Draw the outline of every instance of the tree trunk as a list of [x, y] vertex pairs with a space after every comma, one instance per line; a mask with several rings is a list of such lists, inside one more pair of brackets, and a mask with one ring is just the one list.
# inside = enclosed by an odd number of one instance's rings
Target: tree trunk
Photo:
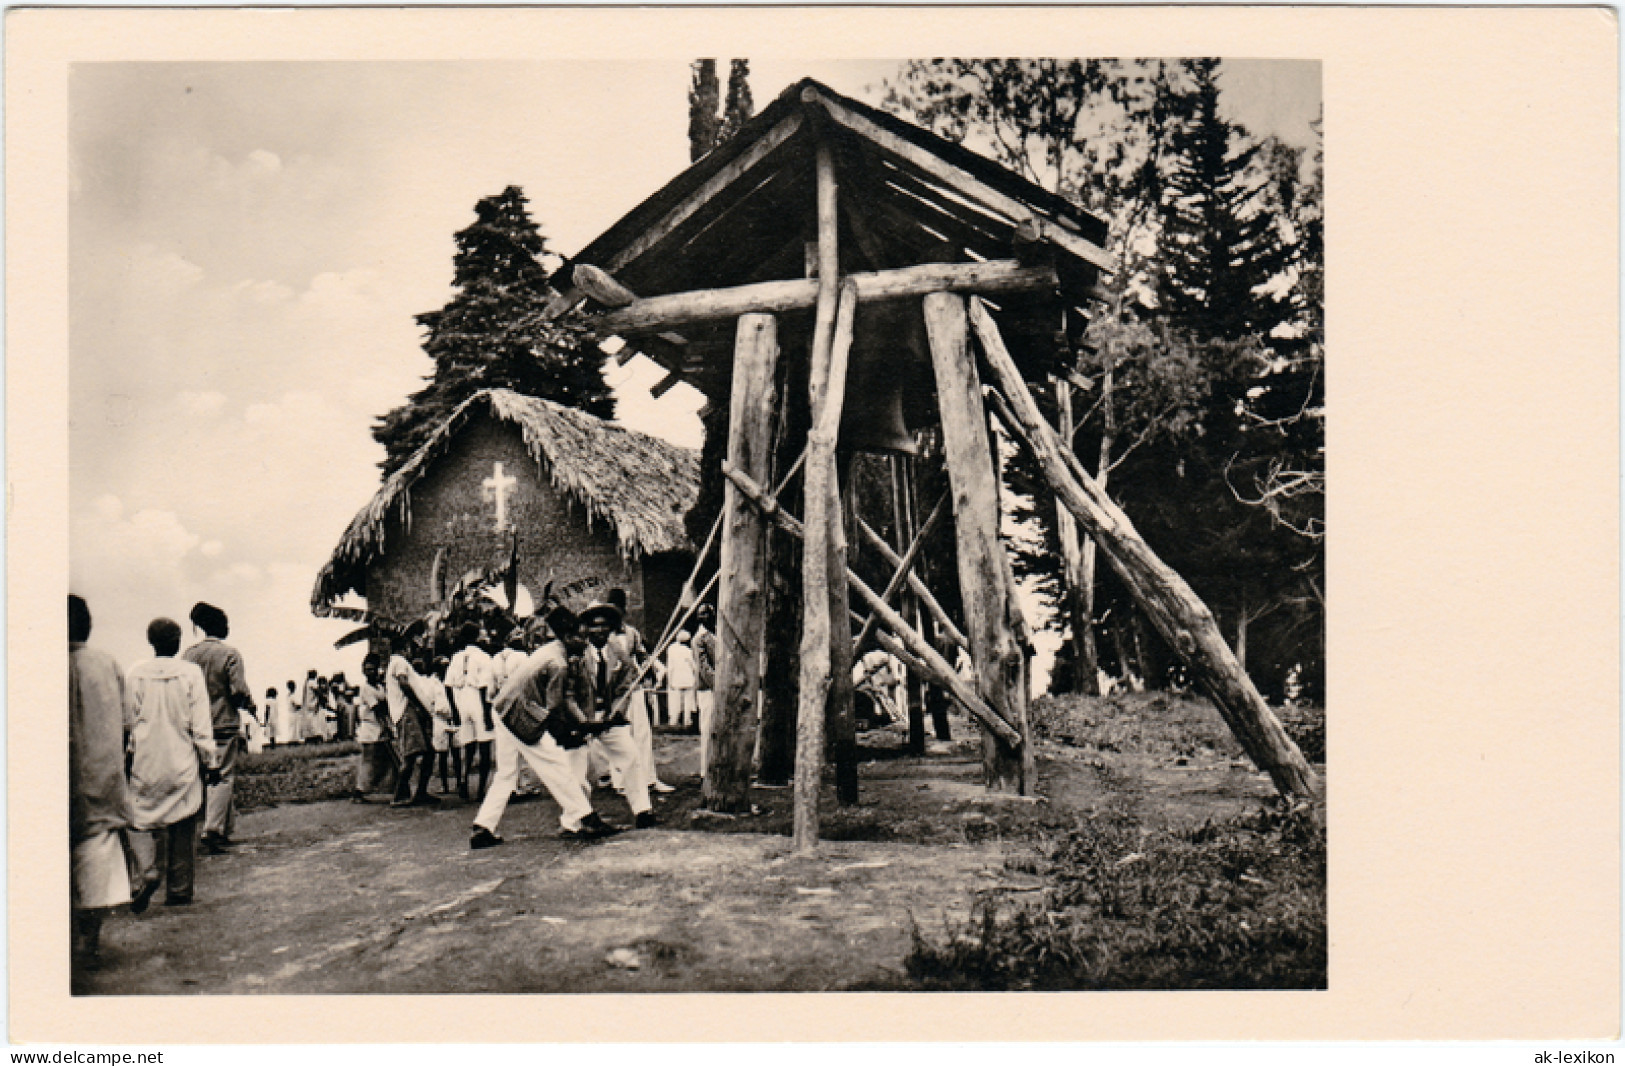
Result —
[[972, 305], [971, 316], [984, 351], [1012, 410], [1012, 421], [1023, 430], [1027, 443], [1057, 493], [1091, 535], [1141, 607], [1185, 663], [1254, 762], [1270, 774], [1279, 792], [1294, 799], [1313, 800], [1318, 778], [1237, 663], [1210, 612], [1180, 576], [1159, 559], [1139, 536], [1128, 519], [1068, 451], [1063, 449], [1038, 410], [989, 313], [979, 301]]
[[[757, 735], [762, 645], [767, 615], [766, 582], [767, 547], [765, 518], [729, 482], [725, 487], [717, 619], [719, 649], [715, 668], [714, 701], [708, 764], [704, 769], [703, 803], [710, 810], [735, 812], [749, 809], [754, 743]], [[771, 472], [776, 369], [779, 353], [776, 321], [771, 315], [743, 315], [738, 323], [731, 391], [727, 462], [766, 482]]]
[[[1030, 749], [1024, 652], [1013, 634], [1013, 582], [999, 533], [1000, 519], [998, 487], [982, 393], [970, 347], [964, 298], [939, 292], [924, 298], [924, 313], [937, 387], [948, 472], [952, 486], [961, 595], [979, 694], [1003, 720], [1015, 726], [1025, 747]], [[984, 730], [984, 768], [988, 787], [1025, 794], [1028, 788], [1022, 751], [1002, 742], [991, 730]]]

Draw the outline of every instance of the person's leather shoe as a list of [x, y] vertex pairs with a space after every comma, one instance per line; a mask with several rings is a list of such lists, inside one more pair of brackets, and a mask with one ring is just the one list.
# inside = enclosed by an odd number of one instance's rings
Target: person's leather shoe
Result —
[[653, 811], [644, 811], [639, 813], [635, 817], [635, 828], [640, 829], [646, 829], [655, 827], [658, 824], [656, 816]]
[[470, 842], [470, 850], [476, 850], [485, 849], [501, 845], [505, 842], [503, 838], [483, 827], [475, 826], [471, 833]]
[[155, 878], [145, 882], [135, 894], [130, 904], [130, 912], [135, 915], [140, 915], [147, 910], [152, 897], [155, 893], [161, 881]]
[[574, 830], [566, 830], [562, 835], [564, 839], [589, 842], [617, 834], [622, 831], [620, 827], [604, 822], [597, 813], [593, 812], [583, 818], [578, 828]]

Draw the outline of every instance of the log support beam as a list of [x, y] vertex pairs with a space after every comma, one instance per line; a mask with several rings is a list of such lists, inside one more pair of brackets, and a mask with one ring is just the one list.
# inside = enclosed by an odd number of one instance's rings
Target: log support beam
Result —
[[1014, 582], [1000, 536], [999, 488], [982, 392], [971, 349], [965, 299], [955, 294], [939, 293], [925, 297], [924, 315], [936, 382], [946, 461], [953, 497], [961, 596], [980, 696], [1007, 722], [1018, 725], [1023, 743], [1014, 746], [991, 729], [984, 732], [984, 770], [989, 788], [1028, 794], [1033, 786], [1023, 751], [1030, 752], [1026, 682], [1026, 657], [1014, 630]]
[[[667, 331], [695, 323], [721, 319], [734, 319], [743, 313], [783, 313], [805, 310], [818, 304], [821, 278], [805, 278], [756, 283], [721, 289], [687, 291], [638, 299], [600, 316], [592, 323], [599, 336]], [[1053, 266], [1027, 266], [1015, 260], [992, 260], [984, 262], [930, 264], [849, 275], [845, 280], [856, 286], [859, 299], [865, 302], [918, 298], [936, 291], [994, 294], [1055, 291], [1060, 284]]]
[[[939, 627], [943, 635], [955, 645], [969, 652], [970, 648], [969, 639], [952, 620], [924, 582], [910, 569], [905, 579], [909, 588]], [[880, 535], [866, 524], [860, 522], [857, 529], [864, 538], [887, 563], [896, 569], [900, 569], [902, 561]]]
[[1318, 778], [1241, 668], [1207, 607], [1182, 578], [1147, 547], [1123, 512], [1085, 470], [1070, 449], [1063, 448], [1053, 428], [1044, 420], [1006, 347], [992, 315], [980, 301], [971, 302], [970, 316], [984, 353], [995, 374], [1021, 438], [1038, 461], [1058, 498], [1070, 509], [1171, 648], [1180, 656], [1255, 764], [1270, 775], [1278, 791], [1290, 799], [1309, 802], [1316, 798]]
[[[749, 809], [753, 750], [760, 699], [760, 675], [767, 610], [767, 524], [758, 510], [743, 499], [736, 485], [725, 486], [718, 602], [719, 641], [708, 766], [703, 767], [703, 801], [709, 810], [735, 812]], [[776, 321], [771, 315], [744, 315], [738, 322], [730, 402], [727, 462], [765, 481], [770, 476], [776, 374], [779, 352]]]
[[[843, 630], [850, 643], [845, 584], [844, 541], [835, 454], [856, 305], [856, 291], [840, 289], [837, 237], [837, 190], [832, 147], [822, 140], [816, 150], [816, 197], [819, 250], [815, 318], [810, 357], [809, 394], [811, 421], [804, 478], [803, 621], [800, 650], [796, 762], [793, 803], [793, 840], [797, 852], [814, 851], [819, 837], [819, 797], [825, 760], [826, 718], [833, 678], [842, 665], [834, 660], [834, 638]], [[838, 605], [832, 610], [837, 585], [841, 593]], [[840, 561], [832, 574], [831, 560]], [[844, 345], [839, 335], [845, 325]]]

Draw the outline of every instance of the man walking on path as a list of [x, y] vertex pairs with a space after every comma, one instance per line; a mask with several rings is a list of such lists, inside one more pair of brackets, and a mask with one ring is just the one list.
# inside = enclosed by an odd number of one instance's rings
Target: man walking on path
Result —
[[214, 740], [217, 750], [217, 782], [206, 788], [204, 824], [201, 841], [208, 852], [215, 853], [230, 845], [235, 823], [233, 793], [236, 764], [241, 746], [238, 710], [245, 706], [251, 707], [253, 697], [245, 679], [242, 658], [236, 649], [224, 643], [229, 627], [226, 613], [210, 604], [199, 601], [189, 615], [195, 629], [204, 633], [204, 638], [185, 651], [183, 658], [201, 667], [207, 687]]
[[205, 781], [213, 778], [216, 753], [207, 687], [202, 670], [194, 663], [177, 659], [182, 633], [179, 624], [167, 618], [157, 618], [148, 626], [147, 637], [156, 657], [133, 666], [128, 678], [128, 707], [131, 733], [130, 788], [133, 821], [130, 842], [141, 875], [131, 910], [139, 915], [161, 883], [166, 887], [165, 905], [189, 905], [193, 897], [196, 821], [204, 799]]
[[68, 596], [69, 667], [70, 877], [74, 961], [93, 966], [98, 962], [101, 926], [107, 910], [131, 901], [128, 871], [119, 833], [129, 825], [130, 811], [124, 766], [127, 733], [122, 678], [117, 664], [108, 653], [85, 646], [91, 631], [91, 615], [83, 598]]
[[590, 680], [581, 675], [587, 645], [573, 612], [558, 606], [546, 618], [555, 638], [534, 652], [500, 690], [494, 706], [496, 773], [471, 830], [470, 848], [483, 849], [504, 843], [496, 831], [515, 786], [521, 760], [528, 765], [560, 806], [560, 824], [566, 839], [591, 840], [617, 832], [593, 811], [582, 778], [582, 767], [571, 752], [581, 749], [591, 728], [588, 717], [592, 699]]
[[356, 702], [357, 714], [356, 738], [359, 745], [358, 770], [354, 801], [366, 803], [366, 796], [375, 788], [392, 788], [394, 772], [398, 769], [386, 729], [388, 714], [383, 687], [382, 663], [375, 655], [368, 655], [363, 664], [363, 679]]

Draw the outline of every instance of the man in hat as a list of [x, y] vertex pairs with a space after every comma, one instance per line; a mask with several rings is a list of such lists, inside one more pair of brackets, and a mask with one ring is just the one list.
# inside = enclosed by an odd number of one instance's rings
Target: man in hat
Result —
[[98, 961], [101, 925], [108, 910], [131, 901], [126, 859], [119, 835], [132, 818], [124, 766], [127, 724], [122, 673], [109, 653], [86, 646], [91, 630], [91, 615], [83, 598], [68, 596], [69, 677], [70, 867], [73, 961], [93, 965]]
[[496, 831], [514, 789], [521, 760], [530, 767], [560, 807], [560, 824], [565, 838], [589, 841], [613, 834], [618, 829], [605, 823], [593, 810], [583, 782], [581, 766], [571, 753], [582, 748], [588, 735], [596, 729], [590, 723], [591, 687], [582, 670], [587, 644], [574, 613], [561, 606], [551, 610], [546, 620], [554, 638], [538, 648], [500, 690], [493, 709], [496, 772], [471, 829], [470, 848], [488, 848], [504, 843]]
[[593, 669], [594, 719], [607, 727], [592, 739], [592, 744], [602, 753], [614, 776], [618, 777], [638, 828], [651, 827], [656, 823], [649, 799], [649, 786], [628, 714], [628, 705], [634, 694], [633, 683], [639, 671], [637, 663], [621, 643], [611, 639], [622, 623], [621, 613], [612, 603], [600, 602], [589, 606], [580, 616], [580, 624], [592, 649]]
[[242, 658], [237, 650], [224, 642], [230, 628], [225, 612], [207, 602], [198, 602], [188, 615], [195, 629], [204, 637], [185, 651], [182, 658], [199, 666], [204, 676], [210, 703], [210, 713], [216, 750], [215, 779], [206, 787], [203, 830], [200, 840], [208, 852], [217, 853], [230, 844], [235, 822], [233, 795], [236, 764], [241, 745], [239, 709], [252, 706], [252, 694], [246, 682]]

